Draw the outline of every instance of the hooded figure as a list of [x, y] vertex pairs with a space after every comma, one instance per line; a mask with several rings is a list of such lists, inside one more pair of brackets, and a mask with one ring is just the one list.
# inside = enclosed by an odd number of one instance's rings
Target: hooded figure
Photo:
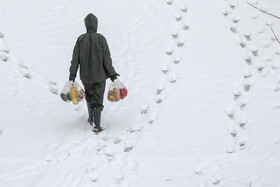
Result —
[[105, 37], [97, 32], [98, 25], [98, 21], [96, 16], [90, 13], [86, 17], [84, 20], [87, 31], [86, 33], [81, 35], [77, 40], [74, 49], [70, 69], [70, 73], [69, 80], [73, 81], [75, 80], [78, 68], [80, 68], [80, 77], [82, 81], [85, 88], [86, 98], [88, 108], [89, 116], [88, 121], [91, 125], [95, 124], [93, 131], [98, 132], [102, 131], [100, 124], [101, 112], [104, 108], [103, 103], [103, 99], [105, 88], [106, 83], [106, 79], [109, 78], [113, 81], [119, 76], [116, 72], [112, 64], [111, 54]]

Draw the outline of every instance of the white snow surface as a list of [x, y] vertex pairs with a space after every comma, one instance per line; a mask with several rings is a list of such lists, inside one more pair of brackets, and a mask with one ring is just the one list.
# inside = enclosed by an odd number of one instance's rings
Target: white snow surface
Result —
[[[280, 20], [253, 8], [248, 3], [262, 10], [279, 16], [280, 1], [240, 0], [151, 0], [137, 1], [125, 0], [81, 1], [67, 0], [0, 0], [0, 102], [0, 187], [89, 187], [93, 186], [108, 187], [241, 187], [280, 187], [280, 181], [280, 54], [280, 44], [274, 36], [272, 30], [280, 39]], [[87, 112], [85, 100], [76, 106], [62, 101], [59, 96], [59, 92], [68, 78], [70, 62], [73, 48], [78, 36], [85, 32], [83, 19], [90, 11], [99, 18], [99, 30], [107, 39], [110, 47], [115, 68], [129, 91], [128, 98], [115, 104], [104, 99], [105, 110], [102, 114], [102, 125], [107, 129], [97, 136], [93, 134], [87, 120]]]

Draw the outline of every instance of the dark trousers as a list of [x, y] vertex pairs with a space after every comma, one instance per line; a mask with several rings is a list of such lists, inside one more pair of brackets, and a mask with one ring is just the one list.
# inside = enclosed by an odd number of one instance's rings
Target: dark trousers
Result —
[[83, 82], [83, 84], [85, 88], [85, 92], [86, 96], [85, 97], [87, 102], [91, 104], [89, 105], [93, 108], [97, 108], [101, 110], [102, 111], [104, 107], [103, 104], [104, 93], [105, 91], [106, 81], [102, 81], [104, 82], [89, 83]]

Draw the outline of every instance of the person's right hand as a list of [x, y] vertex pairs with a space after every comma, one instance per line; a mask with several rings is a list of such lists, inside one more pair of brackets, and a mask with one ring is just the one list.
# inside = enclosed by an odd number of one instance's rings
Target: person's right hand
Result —
[[120, 76], [118, 73], [112, 76], [110, 76], [111, 81], [114, 82], [117, 78], [117, 76]]

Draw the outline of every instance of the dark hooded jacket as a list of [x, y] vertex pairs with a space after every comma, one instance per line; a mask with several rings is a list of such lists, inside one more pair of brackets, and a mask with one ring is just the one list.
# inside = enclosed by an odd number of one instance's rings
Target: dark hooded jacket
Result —
[[70, 68], [70, 73], [69, 80], [75, 80], [78, 68], [80, 67], [80, 77], [82, 81], [87, 83], [100, 82], [105, 81], [109, 77], [116, 75], [115, 69], [112, 65], [112, 61], [110, 52], [109, 47], [106, 40], [104, 36], [98, 33], [97, 34], [98, 21], [95, 15], [89, 13], [84, 20], [87, 31], [87, 33], [83, 34], [78, 38], [74, 48], [73, 55]]

